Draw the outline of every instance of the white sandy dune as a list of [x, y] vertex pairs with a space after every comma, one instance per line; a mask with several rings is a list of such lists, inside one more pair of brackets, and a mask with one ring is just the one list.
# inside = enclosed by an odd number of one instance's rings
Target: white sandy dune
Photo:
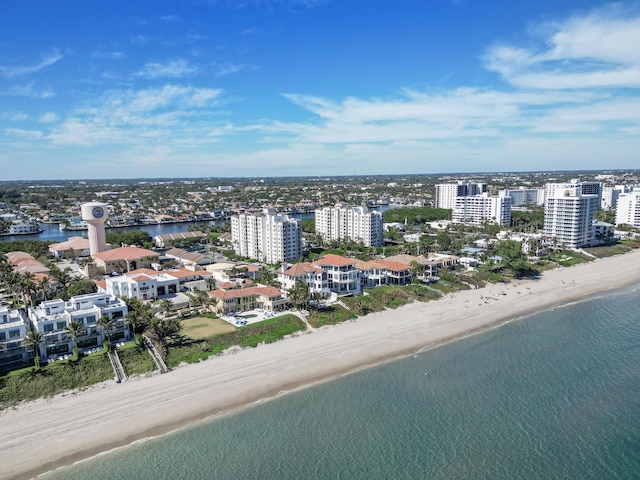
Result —
[[361, 368], [413, 353], [423, 348], [443, 343], [531, 313], [572, 302], [593, 294], [640, 283], [640, 250], [627, 254], [548, 272], [538, 280], [529, 280], [456, 293], [437, 301], [413, 304], [397, 309], [369, 315], [334, 327], [328, 327], [271, 344], [224, 354], [200, 363], [179, 368], [167, 374], [129, 380], [123, 384], [105, 383], [85, 391], [27, 403], [0, 413], [0, 478], [30, 478], [38, 474], [138, 439], [171, 431], [209, 416], [230, 411], [261, 399]]

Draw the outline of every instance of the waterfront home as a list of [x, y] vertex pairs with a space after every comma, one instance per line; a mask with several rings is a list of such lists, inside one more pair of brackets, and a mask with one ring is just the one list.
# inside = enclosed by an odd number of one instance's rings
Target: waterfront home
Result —
[[361, 293], [361, 273], [356, 266], [356, 260], [333, 254], [329, 254], [313, 262], [313, 265], [322, 269], [327, 275], [327, 288], [338, 295], [357, 294]]
[[156, 235], [153, 239], [156, 246], [160, 248], [164, 248], [180, 242], [186, 240], [201, 239], [206, 235], [200, 231], [191, 231], [189, 232], [173, 233]]
[[27, 334], [27, 324], [25, 318], [20, 310], [13, 310], [6, 306], [0, 306], [0, 371], [7, 371], [27, 365], [33, 356], [33, 349], [25, 347], [23, 342]]
[[76, 338], [79, 349], [100, 347], [105, 339], [107, 332], [103, 332], [97, 326], [97, 321], [104, 315], [108, 316], [114, 320], [114, 324], [108, 333], [112, 341], [130, 338], [130, 332], [124, 320], [128, 312], [126, 303], [113, 295], [102, 292], [75, 296], [66, 301], [59, 299], [45, 301], [36, 307], [29, 309], [29, 317], [35, 330], [44, 334], [44, 341], [40, 348], [42, 359], [47, 360], [72, 353], [72, 340], [65, 328], [69, 326], [73, 321], [77, 321], [82, 327], [82, 333]]
[[213, 300], [213, 308], [216, 313], [222, 315], [228, 315], [239, 311], [243, 312], [260, 308], [270, 312], [282, 311], [286, 309], [287, 301], [279, 290], [273, 287], [263, 286], [256, 286], [247, 288], [226, 290], [222, 289], [210, 291], [209, 294]]
[[326, 271], [308, 262], [302, 262], [291, 265], [287, 264], [283, 264], [278, 271], [278, 280], [283, 290], [288, 291], [295, 287], [295, 285], [299, 280], [308, 286], [310, 294], [319, 293], [324, 297], [328, 297], [330, 292], [328, 285], [328, 275]]

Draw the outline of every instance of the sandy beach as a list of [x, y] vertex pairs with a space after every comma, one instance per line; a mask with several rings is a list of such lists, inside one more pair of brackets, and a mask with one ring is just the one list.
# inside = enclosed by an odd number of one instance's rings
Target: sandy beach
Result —
[[169, 432], [211, 416], [227, 413], [261, 400], [368, 366], [377, 364], [466, 336], [530, 314], [583, 299], [592, 295], [640, 283], [640, 249], [630, 253], [568, 268], [562, 268], [544, 273], [540, 279], [520, 281], [460, 292], [428, 303], [416, 303], [397, 309], [369, 315], [334, 327], [327, 327], [278, 342], [251, 349], [235, 350], [193, 365], [184, 366], [167, 374], [131, 379], [122, 384], [104, 383], [85, 391], [27, 403], [0, 413], [1, 436], [0, 461], [3, 466], [0, 478], [27, 478], [140, 439]]

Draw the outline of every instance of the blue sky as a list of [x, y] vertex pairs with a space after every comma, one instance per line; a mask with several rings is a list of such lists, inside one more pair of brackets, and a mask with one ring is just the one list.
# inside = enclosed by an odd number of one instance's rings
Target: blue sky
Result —
[[384, 174], [579, 169], [640, 168], [640, 4], [558, 0], [181, 0], [169, 1], [3, 0], [0, 4], [0, 176], [1, 180], [166, 177]]

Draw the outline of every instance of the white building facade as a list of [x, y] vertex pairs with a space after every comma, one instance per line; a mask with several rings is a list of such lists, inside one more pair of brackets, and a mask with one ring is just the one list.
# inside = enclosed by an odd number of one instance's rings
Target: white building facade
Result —
[[617, 200], [616, 213], [615, 221], [616, 225], [626, 224], [640, 229], [640, 189], [635, 189], [629, 193], [620, 194]]
[[499, 191], [499, 197], [510, 197], [512, 207], [521, 206], [541, 206], [544, 204], [545, 192], [544, 188], [529, 188], [521, 187], [517, 189], [504, 189]]
[[510, 226], [511, 222], [511, 197], [507, 196], [497, 197], [492, 197], [486, 193], [481, 195], [465, 196], [456, 197], [454, 203], [452, 211], [452, 218], [453, 222], [475, 225], [481, 225], [486, 222], [500, 225], [501, 226]]
[[359, 206], [350, 206], [342, 204], [337, 204], [333, 207], [319, 208], [315, 210], [315, 227], [316, 233], [322, 236], [324, 241], [339, 240], [351, 240], [359, 242], [366, 246], [384, 246], [383, 213], [375, 210], [370, 211], [367, 207]]
[[591, 245], [593, 235], [593, 221], [601, 203], [600, 195], [596, 193], [590, 194], [583, 194], [579, 185], [568, 188], [554, 189], [552, 195], [545, 198], [545, 208], [544, 229], [545, 235], [554, 239], [561, 244], [568, 248], [578, 248]]
[[33, 349], [26, 349], [23, 342], [27, 334], [27, 327], [26, 320], [19, 310], [13, 310], [3, 305], [0, 309], [0, 371], [7, 371], [21, 367], [28, 363], [33, 356]]
[[296, 261], [302, 254], [302, 230], [300, 221], [285, 215], [277, 214], [271, 209], [265, 209], [262, 214], [242, 214], [231, 217], [232, 241], [235, 253], [241, 256], [254, 259], [271, 264], [276, 263]]
[[461, 181], [456, 183], [442, 184], [436, 184], [436, 191], [435, 208], [453, 209], [456, 197], [465, 196], [478, 195], [487, 192], [487, 185], [484, 183], [469, 183]]
[[83, 333], [76, 338], [79, 349], [97, 347], [101, 346], [107, 334], [97, 327], [97, 322], [101, 317], [106, 315], [114, 321], [112, 328], [108, 333], [111, 340], [129, 339], [130, 333], [125, 321], [128, 311], [126, 302], [107, 293], [94, 293], [72, 297], [67, 301], [59, 299], [45, 301], [36, 307], [29, 309], [29, 316], [35, 330], [43, 334], [44, 340], [40, 348], [43, 360], [47, 360], [72, 353], [72, 340], [65, 329], [75, 320], [81, 324]]

